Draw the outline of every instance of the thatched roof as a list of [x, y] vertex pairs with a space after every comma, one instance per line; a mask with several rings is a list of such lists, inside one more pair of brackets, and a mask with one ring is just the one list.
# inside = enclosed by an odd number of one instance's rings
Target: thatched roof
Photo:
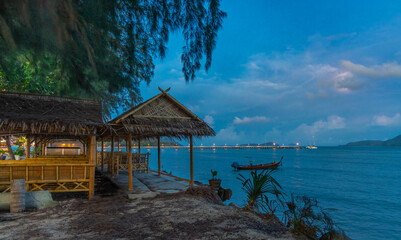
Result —
[[[183, 138], [191, 136], [199, 137], [206, 136], [214, 136], [215, 132], [210, 126], [175, 99], [165, 91], [159, 88], [162, 92], [154, 97], [144, 102], [125, 112], [108, 123], [116, 132], [113, 134], [122, 135], [131, 132], [134, 136], [144, 138], [150, 138], [160, 136]], [[104, 135], [106, 136], [111, 134], [108, 130]]]
[[17, 134], [72, 135], [82, 135], [95, 134], [98, 127], [102, 126], [103, 122], [102, 117], [102, 107], [100, 102], [87, 99], [78, 99], [44, 95], [21, 93], [0, 92], [0, 135], [11, 134]]

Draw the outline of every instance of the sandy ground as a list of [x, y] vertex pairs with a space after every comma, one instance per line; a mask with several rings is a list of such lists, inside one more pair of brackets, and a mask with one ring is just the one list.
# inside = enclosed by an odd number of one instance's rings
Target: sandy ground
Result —
[[207, 199], [186, 193], [163, 194], [151, 199], [147, 199], [131, 201], [126, 198], [126, 194], [120, 191], [115, 191], [111, 193], [106, 191], [96, 196], [90, 201], [83, 198], [65, 199], [59, 196], [60, 201], [58, 206], [50, 208], [16, 214], [0, 213], [0, 239], [293, 239], [291, 234], [274, 218], [263, 219], [249, 212], [230, 206], [226, 206], [214, 203]]

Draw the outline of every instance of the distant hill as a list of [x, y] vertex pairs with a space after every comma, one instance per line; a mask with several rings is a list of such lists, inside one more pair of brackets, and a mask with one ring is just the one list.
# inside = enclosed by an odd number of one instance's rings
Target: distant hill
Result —
[[399, 135], [392, 139], [384, 141], [376, 140], [368, 140], [353, 142], [351, 142], [343, 146], [401, 146], [401, 135]]

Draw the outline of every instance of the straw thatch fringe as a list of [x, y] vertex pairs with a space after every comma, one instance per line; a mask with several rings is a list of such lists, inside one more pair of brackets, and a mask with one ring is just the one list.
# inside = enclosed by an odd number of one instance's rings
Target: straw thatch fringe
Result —
[[139, 119], [130, 119], [121, 122], [127, 130], [135, 135], [139, 134], [145, 136], [151, 135], [156, 136], [172, 136], [177, 137], [182, 135], [185, 136], [214, 136], [215, 134], [212, 128], [208, 126], [205, 122], [191, 119], [186, 120], [180, 119], [162, 119], [143, 118]]
[[0, 92], [0, 104], [1, 108], [0, 115], [0, 134], [10, 134], [14, 133], [23, 134], [50, 134], [73, 135], [83, 135], [96, 134], [98, 128], [103, 126], [102, 115], [102, 108], [100, 102], [87, 99], [78, 99], [44, 95], [21, 93]]
[[135, 107], [117, 117], [107, 124], [114, 130], [110, 131], [105, 131], [104, 137], [107, 138], [111, 135], [125, 135], [130, 133], [134, 136], [139, 136], [142, 138], [152, 138], [160, 136], [179, 138], [179, 139], [188, 138], [191, 136], [197, 137], [210, 136], [215, 136], [215, 132], [211, 127], [176, 100], [164, 91], [162, 93]]

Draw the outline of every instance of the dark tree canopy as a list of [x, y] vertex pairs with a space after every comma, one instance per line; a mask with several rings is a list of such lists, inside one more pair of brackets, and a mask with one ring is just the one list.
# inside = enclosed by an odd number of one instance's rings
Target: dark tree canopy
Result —
[[220, 0], [121, 0], [117, 1], [105, 0], [0, 0], [0, 90], [22, 91], [54, 94], [66, 96], [95, 98], [103, 100], [106, 113], [111, 113], [119, 107], [127, 108], [141, 101], [139, 86], [140, 82], [150, 82], [154, 72], [154, 60], [165, 56], [168, 39], [172, 32], [181, 31], [185, 41], [181, 58], [183, 66], [182, 70], [187, 81], [194, 79], [196, 71], [200, 69], [202, 59], [206, 70], [211, 66], [212, 52], [216, 45], [217, 33], [226, 14], [220, 8]]

